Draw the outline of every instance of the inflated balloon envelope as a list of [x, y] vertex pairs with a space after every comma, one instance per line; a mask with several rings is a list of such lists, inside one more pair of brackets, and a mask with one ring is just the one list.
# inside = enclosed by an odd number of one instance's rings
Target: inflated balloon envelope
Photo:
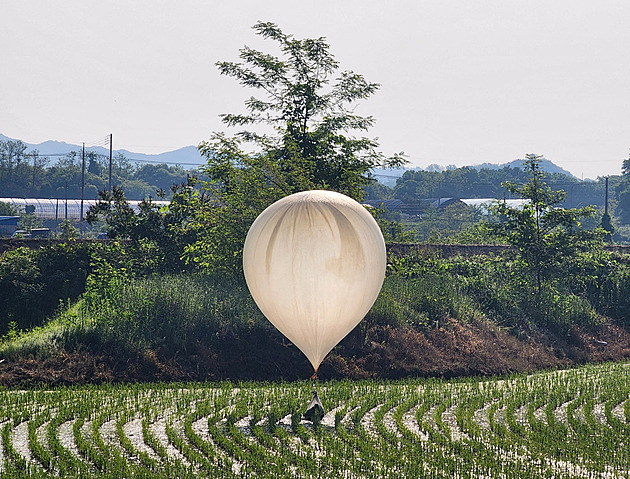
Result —
[[261, 213], [251, 226], [244, 245], [243, 260], [246, 282], [255, 301], [268, 320], [307, 356], [316, 373], [322, 361], [332, 348], [352, 330], [368, 312], [378, 295], [384, 279], [386, 264], [386, 251], [383, 237], [376, 222], [366, 209], [353, 199], [336, 192], [315, 190], [293, 194], [274, 203]]

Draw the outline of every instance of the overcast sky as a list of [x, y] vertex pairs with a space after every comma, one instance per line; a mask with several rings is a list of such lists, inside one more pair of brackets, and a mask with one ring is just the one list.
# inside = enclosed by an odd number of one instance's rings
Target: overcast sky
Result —
[[219, 75], [214, 63], [220, 60], [237, 60], [240, 47], [272, 48], [250, 29], [257, 20], [271, 21], [298, 38], [325, 36], [342, 69], [352, 70], [382, 85], [377, 94], [359, 106], [358, 112], [375, 116], [377, 123], [368, 135], [379, 138], [383, 153], [405, 152], [414, 166], [434, 164], [465, 166], [484, 162], [503, 163], [536, 152], [582, 178], [619, 173], [630, 147], [630, 2], [565, 0], [524, 1], [324, 0], [305, 2], [282, 0], [177, 1], [3, 0], [0, 15], [0, 133], [34, 144], [51, 139], [72, 143], [103, 144], [106, 136], [113, 133], [114, 147], [152, 154], [198, 144], [223, 127], [218, 114], [244, 112], [243, 100], [251, 94], [230, 78]]

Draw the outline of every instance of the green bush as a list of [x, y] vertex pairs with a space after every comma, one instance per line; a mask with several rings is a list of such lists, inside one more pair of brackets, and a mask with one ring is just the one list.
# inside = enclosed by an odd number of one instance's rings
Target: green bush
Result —
[[617, 265], [612, 273], [607, 276], [600, 290], [600, 310], [605, 314], [616, 319], [621, 320], [627, 324], [630, 324], [630, 265], [621, 263]]
[[471, 299], [484, 316], [488, 317], [502, 326], [513, 327], [527, 320], [527, 303], [531, 297], [531, 293], [528, 282], [522, 277], [524, 273], [522, 264], [518, 261], [506, 256], [468, 259], [461, 259], [454, 265], [453, 272], [459, 275], [463, 290]]
[[9, 322], [14, 321], [19, 330], [40, 326], [57, 311], [61, 304], [76, 301], [86, 289], [86, 280], [100, 265], [107, 264], [113, 269], [127, 272], [129, 277], [140, 277], [145, 276], [156, 270], [156, 264], [160, 260], [150, 242], [140, 242], [132, 246], [117, 242], [82, 242], [69, 240], [68, 242], [50, 244], [39, 249], [19, 248], [5, 252], [0, 257], [0, 336], [7, 332]]
[[[406, 318], [395, 322], [413, 326], [419, 326], [423, 329], [442, 325], [449, 318], [454, 318], [462, 321], [466, 321], [481, 314], [480, 310], [468, 293], [465, 282], [457, 273], [455, 266], [460, 259], [443, 259], [438, 256], [429, 254], [416, 254], [403, 258], [390, 258], [389, 268], [390, 272], [382, 291], [381, 297], [389, 298], [390, 303], [397, 303], [396, 307], [390, 306], [389, 311], [399, 311]], [[379, 305], [380, 297], [375, 308]]]

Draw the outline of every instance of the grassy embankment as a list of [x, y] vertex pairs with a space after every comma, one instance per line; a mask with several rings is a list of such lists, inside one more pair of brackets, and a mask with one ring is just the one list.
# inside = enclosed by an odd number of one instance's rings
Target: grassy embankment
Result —
[[[527, 280], [527, 272], [509, 250], [499, 255], [444, 258], [429, 254], [391, 258], [382, 292], [366, 319], [328, 356], [319, 373], [325, 378], [345, 377], [354, 378], [383, 377], [485, 375], [529, 371], [592, 361], [630, 358], [630, 261], [628, 256], [600, 252], [583, 257], [561, 280], [548, 280], [539, 292]], [[265, 320], [251, 299], [243, 281], [194, 274], [160, 275], [133, 278], [123, 269], [103, 267], [88, 277], [86, 293], [67, 305], [42, 326], [23, 332], [10, 332], [0, 344], [0, 380], [3, 384], [66, 383], [120, 380], [295, 379], [310, 376], [308, 361]]]

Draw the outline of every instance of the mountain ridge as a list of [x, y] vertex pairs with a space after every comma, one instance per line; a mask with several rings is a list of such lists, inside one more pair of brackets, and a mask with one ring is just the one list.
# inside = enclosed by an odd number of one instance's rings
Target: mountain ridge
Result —
[[[121, 153], [131, 161], [199, 166], [204, 164], [205, 160], [195, 146], [190, 145], [178, 149], [157, 154], [149, 154], [134, 152], [124, 149], [114, 149], [113, 154]], [[433, 164], [424, 168], [420, 167], [405, 167], [396, 169], [390, 168], [378, 168], [374, 170], [374, 174], [379, 182], [388, 186], [394, 186], [397, 178], [403, 175], [405, 171], [442, 171], [456, 168], [452, 165], [448, 166]], [[49, 140], [35, 144], [24, 142], [28, 147], [27, 151], [31, 152], [37, 150], [41, 156], [56, 154], [64, 154], [73, 151], [81, 151], [82, 145], [75, 145], [56, 140]], [[468, 166], [477, 169], [500, 169], [504, 167], [514, 167], [521, 168], [524, 161], [523, 159], [518, 159], [501, 164], [485, 163]], [[578, 179], [574, 174], [544, 158], [541, 163], [542, 169], [548, 173], [560, 173]], [[109, 155], [109, 149], [101, 146], [93, 146], [88, 148], [89, 151], [95, 151], [99, 154]], [[0, 140], [6, 141], [10, 140], [17, 141], [17, 139], [10, 138], [0, 133]]]
[[[134, 152], [124, 149], [114, 149], [113, 154], [121, 153], [131, 161], [174, 164], [187, 165], [201, 165], [205, 163], [204, 159], [200, 154], [196, 147], [190, 145], [178, 149], [157, 154], [149, 154]], [[32, 152], [37, 150], [41, 156], [65, 154], [74, 151], [81, 151], [83, 145], [76, 145], [56, 140], [49, 140], [35, 144], [21, 140], [27, 147], [27, 152]], [[109, 155], [109, 149], [101, 146], [91, 146], [86, 148], [87, 151], [94, 151], [99, 154], [105, 155]], [[5, 141], [11, 140], [18, 141], [18, 139], [8, 137], [0, 132], [0, 140]]]

